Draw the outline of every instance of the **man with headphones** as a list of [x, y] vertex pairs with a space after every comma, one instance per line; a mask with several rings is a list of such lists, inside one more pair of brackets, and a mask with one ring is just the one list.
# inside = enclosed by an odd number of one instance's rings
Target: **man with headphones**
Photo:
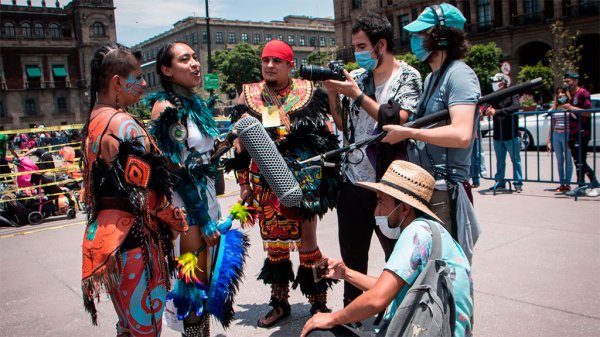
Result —
[[436, 189], [431, 201], [432, 210], [442, 219], [446, 228], [461, 245], [470, 260], [473, 246], [479, 235], [477, 221], [472, 210], [471, 186], [468, 182], [476, 121], [479, 117], [476, 108], [480, 93], [479, 81], [474, 71], [462, 61], [467, 52], [467, 45], [463, 29], [466, 21], [460, 10], [449, 4], [443, 4], [427, 7], [416, 20], [403, 27], [411, 34], [411, 50], [420, 61], [428, 63], [432, 70], [424, 82], [423, 91], [416, 113], [411, 115], [411, 120], [432, 114], [445, 109], [449, 109], [449, 119], [438, 123], [430, 128], [419, 129], [393, 125], [383, 126], [388, 133], [383, 142], [396, 143], [406, 139], [411, 139], [408, 149], [409, 160], [423, 167], [436, 178]]

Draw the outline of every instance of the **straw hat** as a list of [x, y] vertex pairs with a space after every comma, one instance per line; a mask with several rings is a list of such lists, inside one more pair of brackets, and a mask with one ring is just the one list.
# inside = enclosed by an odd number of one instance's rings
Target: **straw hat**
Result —
[[379, 191], [410, 205], [422, 211], [441, 223], [443, 222], [428, 207], [430, 201], [434, 190], [435, 182], [434, 178], [425, 170], [419, 166], [410, 162], [401, 160], [397, 160], [392, 162], [381, 179], [379, 183], [365, 182], [358, 182], [357, 185], [373, 191]]

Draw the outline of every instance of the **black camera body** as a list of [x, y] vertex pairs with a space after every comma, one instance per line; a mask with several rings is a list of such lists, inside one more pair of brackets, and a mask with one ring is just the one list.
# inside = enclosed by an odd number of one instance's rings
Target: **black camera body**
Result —
[[330, 61], [327, 67], [323, 67], [318, 65], [302, 65], [300, 68], [300, 76], [304, 79], [312, 81], [321, 81], [330, 80], [347, 81], [343, 71], [344, 67], [343, 61], [338, 60], [336, 61]]

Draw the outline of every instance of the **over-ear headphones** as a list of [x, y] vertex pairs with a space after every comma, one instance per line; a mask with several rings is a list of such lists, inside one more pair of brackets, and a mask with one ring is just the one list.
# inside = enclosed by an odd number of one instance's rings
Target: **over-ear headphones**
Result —
[[449, 44], [447, 37], [447, 28], [445, 24], [445, 19], [444, 15], [443, 10], [439, 5], [433, 5], [429, 7], [434, 15], [438, 24], [439, 28], [439, 35], [437, 38], [437, 46], [441, 48], [446, 48]]

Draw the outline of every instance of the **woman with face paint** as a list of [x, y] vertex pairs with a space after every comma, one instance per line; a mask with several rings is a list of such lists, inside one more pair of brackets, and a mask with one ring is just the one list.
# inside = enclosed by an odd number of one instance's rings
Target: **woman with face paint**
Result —
[[380, 327], [388, 327], [387, 321], [392, 319], [411, 286], [419, 276], [427, 263], [432, 252], [432, 227], [436, 227], [441, 234], [442, 258], [450, 269], [455, 309], [454, 337], [472, 336], [472, 325], [473, 305], [471, 271], [470, 265], [462, 249], [444, 228], [429, 206], [435, 184], [433, 177], [421, 167], [406, 161], [393, 161], [378, 183], [366, 182], [358, 182], [359, 186], [376, 192], [379, 199], [384, 196], [392, 198], [394, 206], [380, 209], [387, 216], [377, 217], [379, 226], [386, 236], [398, 240], [391, 255], [379, 277], [368, 276], [349, 267], [342, 261], [328, 258], [328, 273], [326, 277], [345, 280], [366, 291], [343, 309], [333, 313], [318, 313], [307, 321], [300, 336], [320, 337], [345, 336], [375, 337], [375, 333], [365, 329], [361, 331], [350, 328], [343, 324], [363, 320], [376, 314], [390, 307]]
[[[200, 63], [198, 57], [192, 48], [184, 42], [172, 42], [161, 48], [157, 55], [156, 70], [159, 75], [164, 90], [150, 95], [145, 100], [152, 108], [153, 127], [151, 131], [163, 153], [172, 164], [173, 174], [176, 178], [174, 189], [175, 203], [185, 207], [190, 228], [186, 235], [180, 238], [180, 254], [197, 252], [201, 247], [208, 247], [198, 252], [198, 263], [196, 274], [204, 284], [208, 284], [210, 268], [208, 266], [209, 250], [219, 242], [220, 234], [215, 224], [221, 216], [215, 188], [215, 180], [218, 171], [217, 165], [210, 162], [214, 141], [218, 132], [209, 103], [203, 100], [196, 94], [201, 78]], [[195, 312], [188, 312], [184, 321], [185, 337], [209, 336], [209, 318], [206, 310], [199, 318]]]
[[84, 201], [88, 207], [88, 219], [82, 246], [82, 289], [85, 309], [91, 314], [93, 323], [97, 324], [97, 313], [94, 302], [104, 290], [109, 294], [118, 315], [117, 336], [159, 336], [162, 328], [162, 314], [169, 284], [169, 271], [173, 270], [172, 241], [174, 234], [188, 229], [181, 210], [171, 205], [172, 195], [166, 163], [143, 125], [125, 111], [126, 107], [139, 101], [145, 83], [140, 64], [140, 55], [119, 44], [107, 44], [96, 51], [91, 63], [91, 112], [82, 131], [82, 161], [85, 192]]
[[479, 80], [473, 70], [462, 61], [468, 49], [463, 28], [466, 20], [458, 8], [445, 3], [426, 8], [417, 19], [403, 28], [412, 34], [411, 41], [411, 49], [417, 58], [431, 67], [432, 72], [424, 82], [424, 90], [415, 113], [410, 119], [420, 118], [445, 109], [449, 109], [449, 119], [430, 128], [418, 129], [392, 125], [383, 127], [388, 133], [382, 141], [393, 144], [410, 138], [417, 141], [408, 146], [408, 159], [426, 169], [438, 181], [433, 197], [433, 210], [444, 222], [445, 227], [462, 246], [469, 259], [473, 250], [468, 243], [476, 241], [478, 233], [469, 234], [472, 238], [458, 236], [460, 226], [464, 226], [468, 219], [477, 222], [473, 217], [474, 212], [462, 213], [457, 211], [457, 200], [472, 200], [469, 179], [470, 167], [476, 121], [479, 117], [476, 107], [480, 94]]

